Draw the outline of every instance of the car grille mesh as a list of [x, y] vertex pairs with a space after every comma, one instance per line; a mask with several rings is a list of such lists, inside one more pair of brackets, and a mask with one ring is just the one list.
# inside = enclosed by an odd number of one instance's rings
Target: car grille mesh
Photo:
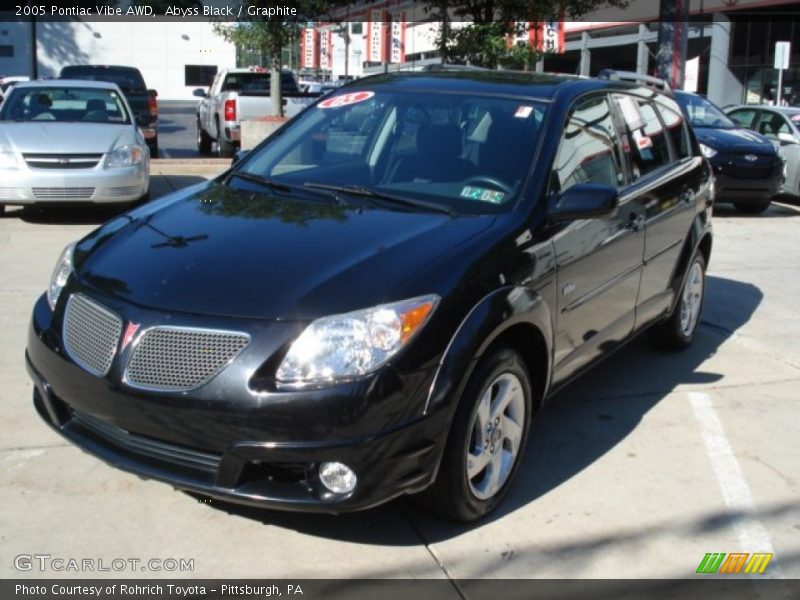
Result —
[[218, 373], [245, 348], [251, 338], [245, 333], [188, 328], [166, 327], [155, 327], [144, 332], [135, 346], [126, 370], [125, 379], [130, 386], [159, 391], [176, 391], [194, 389], [206, 383]]
[[64, 320], [64, 341], [66, 350], [73, 360], [89, 372], [99, 376], [106, 376], [111, 366], [122, 329], [122, 321], [117, 315], [83, 295], [75, 294], [70, 297], [66, 308]]
[[83, 169], [92, 168], [96, 166], [102, 158], [102, 154], [33, 154], [27, 153], [22, 156], [27, 163], [31, 168], [46, 169]]

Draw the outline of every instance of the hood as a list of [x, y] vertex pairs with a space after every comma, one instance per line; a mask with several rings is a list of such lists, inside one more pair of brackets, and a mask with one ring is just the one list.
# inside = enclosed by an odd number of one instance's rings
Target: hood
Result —
[[133, 130], [130, 125], [80, 123], [28, 122], [5, 122], [0, 127], [0, 146], [7, 147], [22, 153], [107, 153], [123, 136], [132, 135]]
[[694, 127], [695, 134], [699, 142], [711, 147], [723, 153], [736, 154], [743, 154], [750, 153], [766, 155], [773, 155], [776, 151], [774, 146], [765, 136], [745, 128], [727, 129], [700, 127]]
[[426, 266], [492, 224], [494, 215], [451, 216], [428, 212], [407, 212], [339, 206], [327, 203], [261, 195], [209, 183], [200, 185], [111, 221], [80, 242], [75, 255], [76, 271], [81, 282], [141, 306], [162, 310], [221, 316], [300, 320], [348, 311], [440, 290], [430, 289], [418, 278]]

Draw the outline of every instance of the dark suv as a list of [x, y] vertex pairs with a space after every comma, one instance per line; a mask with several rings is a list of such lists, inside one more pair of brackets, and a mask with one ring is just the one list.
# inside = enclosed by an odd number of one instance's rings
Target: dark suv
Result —
[[474, 520], [494, 509], [507, 493], [525, 448], [532, 416], [553, 392], [645, 329], [664, 347], [679, 349], [691, 344], [699, 321], [711, 244], [712, 175], [673, 97], [639, 83], [508, 72], [431, 70], [423, 73], [385, 74], [356, 81], [317, 101], [216, 180], [179, 191], [115, 219], [64, 250], [47, 291], [34, 306], [27, 351], [36, 410], [61, 435], [117, 467], [194, 492], [238, 502], [290, 510], [339, 512], [370, 507], [402, 494], [416, 493], [440, 513], [459, 520]]
[[143, 133], [152, 158], [158, 158], [158, 115], [157, 94], [156, 90], [148, 89], [141, 73], [137, 68], [125, 66], [93, 65], [71, 65], [61, 68], [60, 79], [76, 79], [112, 82], [119, 86], [129, 103], [135, 115], [137, 123]]

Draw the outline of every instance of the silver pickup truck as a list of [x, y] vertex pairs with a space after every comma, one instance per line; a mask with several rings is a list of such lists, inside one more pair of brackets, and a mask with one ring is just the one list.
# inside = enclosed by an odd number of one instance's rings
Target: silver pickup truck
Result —
[[[207, 92], [201, 87], [193, 92], [195, 96], [202, 98], [197, 108], [197, 147], [200, 154], [209, 154], [212, 149], [212, 143], [216, 142], [217, 154], [221, 157], [230, 157], [239, 146], [241, 133], [240, 121], [267, 116], [271, 111], [270, 84], [270, 72], [260, 67], [221, 70], [216, 76]], [[300, 92], [294, 74], [290, 71], [281, 71], [281, 86], [285, 116], [292, 117], [300, 112], [318, 96]]]

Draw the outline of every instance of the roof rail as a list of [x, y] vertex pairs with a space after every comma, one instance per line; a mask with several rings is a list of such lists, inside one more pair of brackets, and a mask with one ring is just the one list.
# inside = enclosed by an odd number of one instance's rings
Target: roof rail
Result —
[[622, 71], [611, 69], [604, 69], [596, 76], [599, 78], [609, 80], [638, 82], [655, 87], [667, 92], [672, 91], [667, 81], [659, 78], [629, 71]]

